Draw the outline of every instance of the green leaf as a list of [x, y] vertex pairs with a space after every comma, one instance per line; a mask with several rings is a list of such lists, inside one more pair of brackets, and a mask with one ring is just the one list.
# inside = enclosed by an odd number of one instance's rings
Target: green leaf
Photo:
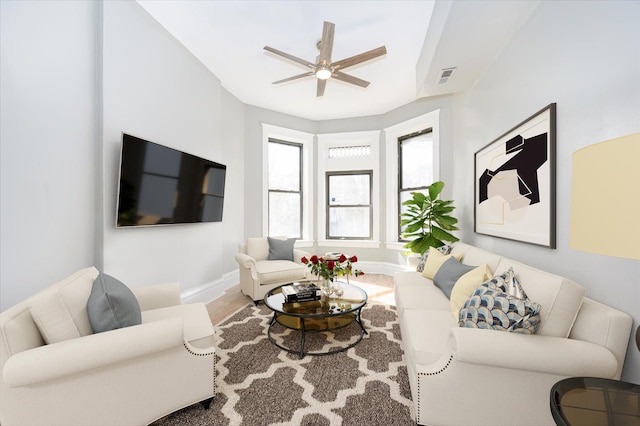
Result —
[[438, 198], [438, 196], [441, 192], [444, 187], [444, 182], [440, 181], [432, 183], [429, 187], [429, 195], [432, 200], [434, 200]]
[[448, 232], [457, 230], [456, 224], [458, 220], [450, 215], [454, 210], [453, 200], [441, 200], [437, 198], [444, 187], [444, 183], [439, 181], [429, 186], [427, 194], [420, 192], [411, 192], [412, 198], [402, 203], [407, 209], [399, 215], [403, 238], [412, 239], [404, 247], [416, 253], [422, 254], [430, 247], [440, 247], [444, 241], [455, 241], [459, 240]]
[[420, 205], [423, 203], [417, 201], [413, 199], [410, 199], [403, 202], [402, 205], [406, 206], [415, 205]]
[[432, 227], [432, 235], [436, 238], [440, 240], [449, 241], [454, 242], [459, 240], [454, 236], [441, 228], [437, 227]]
[[439, 222], [444, 225], [445, 224], [449, 226], [452, 226], [459, 222], [458, 221], [455, 217], [443, 215], [439, 218]]
[[411, 192], [412, 198], [412, 199], [416, 204], [420, 204], [424, 203], [426, 197], [425, 194], [418, 192]]
[[423, 228], [423, 224], [421, 222], [417, 222], [406, 227], [405, 232], [406, 232], [410, 233], [415, 232]]

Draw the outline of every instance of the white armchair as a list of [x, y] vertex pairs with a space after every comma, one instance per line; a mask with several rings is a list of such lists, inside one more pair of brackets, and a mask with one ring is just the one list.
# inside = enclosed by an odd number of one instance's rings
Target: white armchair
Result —
[[[270, 245], [268, 237], [259, 237], [257, 238], [248, 238], [246, 243], [241, 244], [235, 258], [239, 265], [240, 285], [242, 293], [250, 297], [256, 303], [262, 300], [267, 292], [276, 287], [290, 282], [309, 279], [309, 269], [299, 261], [304, 256], [310, 257], [309, 253], [292, 247], [292, 256], [273, 256], [273, 247], [271, 253], [274, 260], [270, 260]], [[291, 260], [280, 259], [280, 257], [286, 257]], [[288, 240], [279, 240], [284, 242]]]
[[[93, 334], [86, 306], [98, 271], [91, 267], [80, 271], [42, 291], [0, 314], [0, 424], [5, 425], [146, 425], [167, 414], [197, 402], [202, 402], [207, 408], [214, 394], [214, 331], [205, 306], [201, 304], [181, 305], [178, 283], [132, 289], [141, 309], [142, 324]], [[80, 336], [60, 339], [60, 324], [71, 323], [72, 333]], [[40, 321], [44, 319], [59, 329], [43, 331]], [[32, 315], [35, 306], [40, 312]]]

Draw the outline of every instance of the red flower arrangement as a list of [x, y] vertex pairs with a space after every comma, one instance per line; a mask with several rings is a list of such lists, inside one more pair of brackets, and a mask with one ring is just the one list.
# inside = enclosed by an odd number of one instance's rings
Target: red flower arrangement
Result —
[[300, 261], [308, 266], [313, 274], [326, 280], [333, 281], [339, 276], [346, 275], [348, 280], [348, 276], [353, 274], [357, 277], [364, 274], [364, 272], [358, 269], [354, 269], [352, 264], [358, 261], [357, 256], [348, 257], [342, 254], [336, 257], [332, 256], [320, 257], [313, 255], [309, 259], [302, 257]]

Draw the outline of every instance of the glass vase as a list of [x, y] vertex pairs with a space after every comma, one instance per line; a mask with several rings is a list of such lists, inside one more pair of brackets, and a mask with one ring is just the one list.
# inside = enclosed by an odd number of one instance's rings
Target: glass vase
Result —
[[320, 280], [319, 278], [319, 286], [323, 295], [329, 298], [333, 291], [332, 286], [332, 282], [328, 279], [321, 278]]

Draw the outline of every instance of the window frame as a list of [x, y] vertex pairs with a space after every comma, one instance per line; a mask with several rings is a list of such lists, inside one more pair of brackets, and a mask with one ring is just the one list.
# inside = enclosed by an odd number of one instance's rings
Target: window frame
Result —
[[[369, 241], [373, 240], [373, 232], [374, 228], [373, 223], [374, 216], [373, 213], [374, 209], [373, 202], [373, 170], [334, 170], [332, 171], [327, 171], [325, 175], [325, 186], [326, 190], [325, 199], [325, 216], [326, 220], [325, 225], [325, 239], [329, 241], [338, 240], [360, 240]], [[330, 233], [330, 214], [331, 208], [336, 208], [338, 207], [342, 208], [347, 207], [369, 207], [369, 236], [365, 238], [361, 237], [331, 236]], [[369, 176], [369, 204], [357, 204], [331, 205], [330, 200], [330, 178], [333, 176], [353, 176], [355, 175], [364, 175]]]
[[[403, 157], [402, 152], [403, 142], [414, 138], [420, 136], [431, 133], [433, 138], [433, 126], [421, 130], [401, 136], [397, 138], [397, 147], [398, 179], [396, 199], [397, 203], [398, 215], [400, 215], [402, 211], [402, 193], [409, 192], [417, 192], [428, 191], [428, 188], [435, 180], [425, 186], [409, 187], [403, 187]], [[410, 240], [402, 238], [402, 231], [401, 218], [397, 222], [397, 238], [399, 242], [407, 242]], [[435, 175], [435, 166], [433, 175]], [[435, 164], [435, 158], [433, 158], [434, 162]], [[434, 142], [432, 139], [432, 145]]]
[[[383, 160], [380, 155], [381, 141], [381, 130], [338, 133], [325, 133], [317, 134], [317, 150], [316, 154], [317, 168], [314, 174], [316, 178], [316, 186], [314, 196], [318, 207], [314, 212], [317, 216], [316, 243], [318, 247], [331, 247], [331, 249], [376, 248], [381, 247], [382, 206], [381, 170], [381, 164]], [[373, 236], [371, 240], [355, 239], [348, 240], [326, 239], [326, 208], [323, 207], [326, 202], [326, 184], [325, 173], [329, 171], [348, 171], [351, 170], [373, 170], [373, 193], [371, 202], [373, 206]], [[333, 147], [350, 147], [364, 145], [370, 146], [369, 154], [364, 156], [328, 158], [329, 149]]]
[[314, 181], [313, 174], [313, 160], [314, 156], [313, 149], [315, 135], [306, 132], [295, 130], [266, 123], [262, 123], [262, 155], [261, 159], [262, 171], [260, 208], [261, 216], [261, 228], [258, 232], [264, 237], [267, 237], [269, 216], [268, 205], [268, 155], [269, 139], [274, 139], [298, 143], [303, 146], [303, 161], [302, 178], [303, 182], [302, 189], [303, 193], [302, 230], [302, 236], [300, 240], [296, 241], [296, 247], [308, 247], [313, 245], [315, 209], [316, 201], [312, 185]]
[[407, 251], [404, 247], [405, 242], [400, 241], [398, 232], [400, 220], [399, 204], [396, 200], [398, 196], [398, 162], [394, 160], [398, 157], [398, 146], [397, 141], [399, 137], [431, 127], [433, 135], [433, 173], [434, 181], [440, 180], [440, 108], [394, 125], [384, 128], [385, 158], [393, 159], [387, 163], [388, 166], [385, 171], [385, 193], [386, 197], [385, 210], [386, 217], [385, 226], [386, 233], [385, 246], [390, 249], [400, 251]]
[[[267, 215], [270, 215], [271, 199], [270, 195], [273, 193], [288, 194], [299, 194], [299, 213], [298, 236], [291, 236], [287, 235], [286, 237], [291, 238], [302, 239], [303, 233], [304, 203], [304, 198], [303, 177], [304, 173], [303, 150], [304, 147], [302, 143], [289, 141], [271, 137], [267, 139], [268, 144], [275, 143], [295, 147], [299, 149], [299, 158], [298, 191], [289, 190], [271, 189], [268, 178], [267, 185]], [[280, 235], [272, 235], [270, 228], [271, 221], [269, 216], [267, 219], [267, 227], [266, 232], [269, 237], [282, 236]], [[267, 176], [269, 176], [269, 170], [267, 170]], [[269, 165], [269, 161], [267, 158], [267, 165]], [[269, 150], [267, 147], [267, 153]]]

